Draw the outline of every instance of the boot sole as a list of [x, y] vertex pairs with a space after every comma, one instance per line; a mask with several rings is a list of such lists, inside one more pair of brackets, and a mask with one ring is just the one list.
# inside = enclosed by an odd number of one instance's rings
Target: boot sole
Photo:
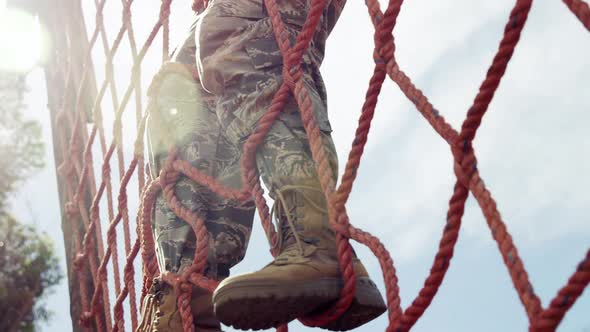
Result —
[[367, 277], [361, 277], [356, 279], [356, 294], [350, 306], [347, 311], [343, 313], [340, 317], [325, 326], [321, 326], [321, 328], [334, 331], [346, 331], [354, 329], [378, 317], [386, 311], [387, 307], [378, 289], [371, 279]]
[[[216, 314], [219, 320], [226, 325], [239, 329], [251, 329], [256, 330], [272, 328], [297, 318], [327, 308], [338, 298], [342, 284], [341, 279], [327, 278], [308, 283], [293, 283], [287, 286], [260, 281], [245, 283], [227, 284], [215, 291], [213, 298]], [[337, 331], [346, 331], [359, 326], [379, 316], [387, 309], [375, 284], [367, 277], [359, 277], [356, 283], [357, 290], [356, 295], [349, 309], [338, 319], [322, 328]]]

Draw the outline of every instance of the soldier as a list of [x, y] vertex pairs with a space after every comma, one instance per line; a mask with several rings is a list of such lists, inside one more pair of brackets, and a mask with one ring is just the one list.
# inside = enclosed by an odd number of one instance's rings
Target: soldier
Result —
[[[148, 134], [152, 153], [152, 170], [159, 172], [171, 144], [180, 149], [180, 156], [202, 171], [218, 178], [224, 185], [241, 188], [240, 165], [242, 145], [255, 128], [282, 82], [282, 59], [263, 0], [214, 0], [198, 15], [184, 44], [174, 52], [172, 61], [198, 67], [198, 78], [193, 80], [178, 74], [161, 75], [160, 83], [152, 89]], [[261, 271], [225, 279], [211, 297], [199, 290], [195, 291], [192, 302], [196, 331], [220, 331], [218, 322], [212, 311], [212, 299], [216, 315], [223, 323], [241, 329], [266, 329], [324, 309], [338, 299], [342, 283], [337, 257], [335, 236], [329, 225], [327, 206], [311, 154], [309, 143], [296, 102], [291, 95], [284, 110], [257, 151], [256, 162], [258, 170], [275, 203], [272, 210], [278, 222], [279, 255]], [[255, 208], [252, 202], [239, 203], [223, 199], [185, 178], [181, 178], [176, 185], [176, 193], [183, 204], [204, 217], [210, 237], [207, 276], [221, 280], [229, 275], [229, 268], [244, 258]], [[327, 4], [309, 49], [303, 57], [303, 81], [310, 95], [335, 180], [338, 167], [328, 119], [326, 93], [319, 69], [324, 54], [325, 42], [344, 6], [344, 1], [335, 0]], [[180, 272], [190, 266], [194, 256], [195, 236], [191, 228], [172, 213], [161, 196], [157, 202], [153, 226], [160, 271]], [[357, 279], [355, 298], [350, 308], [339, 319], [324, 328], [332, 330], [349, 330], [372, 320], [386, 310], [382, 297], [360, 261], [354, 257], [353, 264]], [[144, 315], [140, 331], [181, 331], [181, 326], [174, 293], [168, 285], [156, 281], [143, 304]], [[306, 19], [308, 4], [302, 0], [277, 0], [280, 10], [292, 42]], [[148, 317], [150, 312], [158, 312], [157, 318]]]

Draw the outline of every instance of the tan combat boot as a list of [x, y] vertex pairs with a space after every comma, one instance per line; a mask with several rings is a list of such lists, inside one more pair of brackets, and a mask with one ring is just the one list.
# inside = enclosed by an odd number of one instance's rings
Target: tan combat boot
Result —
[[[273, 211], [277, 214], [279, 221], [278, 229], [280, 241], [279, 246], [280, 252], [271, 264], [256, 272], [231, 277], [223, 281], [212, 295], [217, 317], [225, 324], [240, 329], [266, 329], [326, 309], [338, 299], [343, 284], [338, 262], [335, 236], [328, 223], [325, 198], [316, 186], [284, 186], [278, 193]], [[353, 264], [356, 276], [356, 295], [349, 309], [339, 319], [322, 328], [340, 331], [353, 329], [379, 316], [387, 309], [379, 291], [368, 275], [363, 265], [358, 259], [354, 257]]]
[[[177, 297], [171, 286], [163, 282], [156, 279], [152, 285], [149, 292], [144, 298], [141, 310], [141, 321], [136, 332], [183, 332], [181, 316], [177, 306]], [[194, 332], [221, 332], [221, 326], [213, 311], [213, 306], [211, 302], [211, 294], [207, 291], [201, 288], [193, 287], [191, 303], [191, 310], [193, 314], [193, 318]]]

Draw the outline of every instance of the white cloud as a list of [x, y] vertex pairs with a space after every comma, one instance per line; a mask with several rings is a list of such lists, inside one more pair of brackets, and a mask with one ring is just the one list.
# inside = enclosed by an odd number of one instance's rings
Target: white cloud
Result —
[[[590, 165], [586, 151], [590, 145], [582, 125], [588, 117], [590, 87], [586, 82], [589, 73], [587, 56], [590, 46], [584, 29], [562, 3], [538, 3], [533, 9], [517, 50], [475, 142], [482, 175], [497, 202], [509, 229], [514, 231], [518, 246], [538, 244], [578, 232], [590, 232], [587, 217], [589, 201], [583, 189], [590, 184], [583, 175]], [[359, 174], [359, 179], [349, 205], [351, 215], [371, 215], [371, 218], [351, 218], [353, 223], [383, 235], [383, 228], [391, 229], [384, 238], [399, 259], [414, 258], [415, 254], [403, 249], [409, 237], [413, 241], [412, 250], [420, 252], [439, 237], [454, 182], [449, 149], [398, 91], [386, 85], [382, 94], [384, 102], [378, 110], [372, 135]], [[398, 58], [402, 67], [455, 128], [459, 127], [477, 91], [498, 46], [511, 4], [507, 1], [487, 5], [465, 2], [426, 4], [415, 1], [404, 5], [396, 31]], [[324, 70], [330, 96], [342, 95], [348, 98], [331, 98], [330, 111], [337, 141], [344, 139], [347, 143], [336, 142], [343, 165], [354, 133], [352, 120], [343, 115], [359, 112], [350, 104], [364, 100], [364, 95], [359, 95], [357, 81], [368, 82], [372, 64], [354, 62], [364, 54], [369, 57], [372, 41], [356, 35], [351, 31], [361, 30], [366, 38], [365, 26], [344, 24], [360, 14], [348, 8], [328, 47], [340, 50], [351, 62], [331, 61], [329, 51]], [[479, 208], [470, 203], [463, 224], [470, 236], [490, 236]], [[539, 211], [564, 211], [558, 223]], [[412, 236], [422, 229], [422, 236]], [[356, 83], [345, 85], [343, 81]]]

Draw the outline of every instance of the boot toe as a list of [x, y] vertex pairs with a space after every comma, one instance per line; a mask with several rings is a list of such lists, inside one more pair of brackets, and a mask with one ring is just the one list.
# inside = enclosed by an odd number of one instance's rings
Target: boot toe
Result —
[[[297, 274], [291, 266], [282, 273], [261, 271], [228, 278], [221, 283], [214, 293], [213, 300], [217, 317], [225, 324], [240, 329], [251, 329], [255, 330], [272, 328], [302, 316], [334, 300], [338, 295], [340, 288], [340, 278], [328, 278], [317, 276], [311, 277], [311, 272], [303, 268], [303, 273]], [[301, 278], [301, 274], [310, 276], [308, 278]]]

